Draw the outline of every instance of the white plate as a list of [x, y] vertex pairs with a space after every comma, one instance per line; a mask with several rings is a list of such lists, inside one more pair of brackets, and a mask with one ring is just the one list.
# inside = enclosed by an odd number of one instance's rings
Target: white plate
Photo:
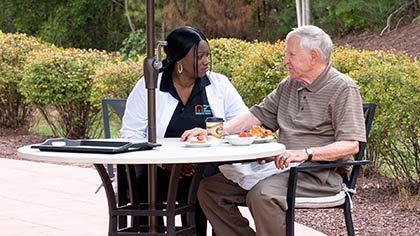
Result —
[[228, 140], [229, 143], [235, 146], [246, 146], [252, 144], [255, 138], [254, 136], [248, 137], [240, 137], [237, 135], [228, 135], [230, 136], [225, 136], [225, 139]]
[[273, 137], [275, 136], [270, 136], [272, 135], [268, 136], [264, 138], [256, 138], [253, 143], [255, 144], [258, 143], [265, 143], [275, 138]]
[[185, 146], [188, 147], [199, 148], [203, 147], [207, 147], [211, 146], [211, 143], [210, 142], [200, 143], [195, 143], [185, 142]]

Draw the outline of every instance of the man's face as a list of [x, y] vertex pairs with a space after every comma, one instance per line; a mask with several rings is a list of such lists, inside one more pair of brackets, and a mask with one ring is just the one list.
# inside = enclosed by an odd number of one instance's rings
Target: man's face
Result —
[[311, 53], [304, 50], [300, 48], [299, 42], [299, 38], [295, 37], [290, 37], [286, 44], [286, 53], [283, 62], [287, 66], [289, 74], [291, 78], [300, 82], [303, 82], [305, 77], [306, 78], [311, 75], [309, 74], [312, 69], [312, 58]]

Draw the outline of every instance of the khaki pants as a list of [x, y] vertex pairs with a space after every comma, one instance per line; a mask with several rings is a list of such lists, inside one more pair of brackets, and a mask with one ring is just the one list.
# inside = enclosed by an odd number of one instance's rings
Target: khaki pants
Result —
[[[198, 192], [198, 200], [204, 212], [218, 236], [281, 236], [285, 235], [286, 230], [285, 223], [285, 213], [287, 209], [286, 197], [287, 191], [288, 171], [280, 174], [269, 177], [261, 181], [248, 192], [226, 178], [221, 174], [208, 177], [202, 180]], [[297, 192], [297, 196], [316, 197], [326, 196], [338, 193], [341, 189], [342, 178], [334, 171], [324, 170], [322, 171], [300, 172], [298, 176]], [[241, 215], [237, 205], [245, 203], [248, 206], [254, 219], [256, 228], [256, 233], [249, 226], [249, 221]]]

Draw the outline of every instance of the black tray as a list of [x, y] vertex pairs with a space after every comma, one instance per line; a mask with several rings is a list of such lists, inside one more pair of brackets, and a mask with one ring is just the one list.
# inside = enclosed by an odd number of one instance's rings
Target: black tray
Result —
[[69, 152], [88, 153], [100, 153], [111, 154], [127, 152], [135, 151], [148, 150], [155, 148], [153, 147], [162, 146], [158, 143], [144, 142], [114, 141], [96, 140], [80, 139], [82, 140], [74, 140], [63, 138], [53, 138], [47, 140], [40, 144], [32, 145], [31, 148], [37, 148], [41, 151]]

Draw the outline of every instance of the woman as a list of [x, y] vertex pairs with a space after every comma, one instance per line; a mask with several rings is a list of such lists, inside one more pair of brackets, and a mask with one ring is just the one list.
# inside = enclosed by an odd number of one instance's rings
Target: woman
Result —
[[[227, 121], [247, 110], [247, 108], [236, 90], [226, 76], [210, 71], [211, 66], [208, 39], [199, 31], [190, 27], [181, 27], [172, 31], [166, 38], [167, 46], [163, 47], [167, 58], [163, 62], [163, 68], [158, 75], [156, 98], [156, 114], [157, 120], [156, 134], [157, 138], [168, 137], [181, 137], [184, 131], [196, 127], [205, 128], [205, 118], [210, 117], [220, 117]], [[121, 132], [122, 138], [146, 138], [148, 121], [147, 108], [147, 91], [145, 87], [144, 76], [136, 85], [128, 97]], [[193, 174], [191, 166], [184, 164], [182, 174], [188, 178], [182, 178], [178, 191], [178, 201], [186, 202], [190, 180], [189, 176]], [[206, 235], [206, 220], [200, 209], [196, 207], [196, 220], [197, 235]], [[167, 165], [162, 168], [158, 168], [158, 178], [168, 180], [171, 167]], [[145, 166], [136, 165], [136, 176], [143, 181], [147, 180]], [[167, 185], [166, 188], [158, 189], [158, 196], [166, 198]], [[147, 193], [143, 190], [140, 199], [147, 201]], [[205, 175], [215, 174], [215, 168], [212, 170], [208, 168]]]

